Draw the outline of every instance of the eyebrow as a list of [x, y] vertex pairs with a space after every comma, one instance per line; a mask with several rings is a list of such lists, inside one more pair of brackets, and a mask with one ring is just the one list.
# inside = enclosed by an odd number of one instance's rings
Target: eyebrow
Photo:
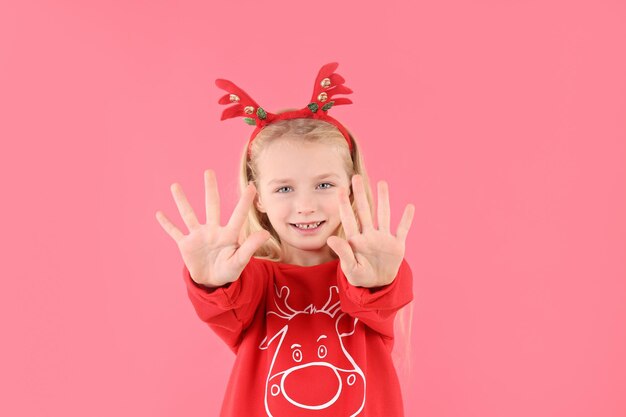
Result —
[[327, 338], [327, 336], [326, 335], [322, 335], [316, 340], [318, 341], [323, 338]]
[[[333, 173], [327, 173], [316, 176], [314, 179], [329, 178], [339, 178], [339, 176]], [[276, 183], [285, 183], [293, 181], [293, 180], [289, 178], [284, 178], [286, 179], [275, 179], [268, 182], [268, 186], [269, 185]]]

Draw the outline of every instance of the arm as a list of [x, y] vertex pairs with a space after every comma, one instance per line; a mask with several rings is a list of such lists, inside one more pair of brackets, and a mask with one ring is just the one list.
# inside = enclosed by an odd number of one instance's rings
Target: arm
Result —
[[389, 338], [393, 338], [393, 323], [398, 310], [413, 300], [412, 277], [412, 271], [404, 258], [396, 276], [390, 284], [381, 287], [373, 288], [358, 287], [351, 285], [340, 267], [337, 268], [337, 278], [341, 308], [346, 313], [361, 320], [365, 324], [382, 335]]
[[242, 340], [243, 334], [250, 324], [263, 295], [268, 272], [262, 262], [253, 257], [236, 281], [219, 287], [210, 288], [195, 282], [191, 277], [186, 265], [183, 265], [183, 276], [186, 286], [188, 295], [199, 318], [210, 326], [215, 333], [236, 353]]

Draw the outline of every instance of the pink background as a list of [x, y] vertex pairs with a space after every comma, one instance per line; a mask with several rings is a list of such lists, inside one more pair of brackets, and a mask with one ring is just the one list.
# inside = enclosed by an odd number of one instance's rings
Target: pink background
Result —
[[404, 392], [408, 417], [626, 416], [626, 76], [626, 7], [622, 1], [386, 1], [319, 2], [7, 1], [0, 6], [0, 116], [2, 199], [1, 384], [1, 416], [217, 416], [234, 356], [195, 314], [183, 286], [181, 254], [154, 218], [158, 208], [183, 227], [168, 186], [179, 181], [199, 214], [204, 212], [202, 170], [213, 168], [219, 180], [224, 225], [236, 202], [235, 183], [239, 153], [252, 128], [239, 119], [221, 122], [215, 77], [229, 78], [241, 86], [270, 111], [307, 104], [318, 68], [336, 60], [355, 101], [333, 111], [360, 139], [371, 179], [389, 181], [394, 227], [407, 203], [417, 205], [406, 253], [415, 275], [412, 384]]

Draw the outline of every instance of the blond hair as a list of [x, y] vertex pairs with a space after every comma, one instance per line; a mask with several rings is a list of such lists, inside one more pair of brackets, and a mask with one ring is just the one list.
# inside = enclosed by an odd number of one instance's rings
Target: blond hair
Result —
[[[239, 182], [239, 192], [241, 196], [250, 181], [259, 189], [258, 178], [259, 174], [258, 167], [256, 162], [268, 144], [280, 138], [293, 141], [322, 143], [332, 147], [338, 151], [343, 160], [345, 169], [349, 180], [354, 174], [359, 174], [363, 180], [372, 218], [375, 218], [372, 194], [362, 154], [359, 150], [359, 146], [353, 135], [348, 131], [352, 144], [351, 152], [345, 138], [335, 126], [323, 120], [306, 118], [296, 118], [277, 121], [264, 127], [255, 137], [251, 144], [249, 159], [247, 142], [241, 156]], [[394, 331], [398, 336], [394, 345], [392, 356], [397, 371], [403, 370], [400, 377], [406, 387], [409, 383], [408, 379], [411, 373], [410, 350], [410, 341], [413, 306], [412, 301], [397, 313], [394, 323]], [[266, 214], [258, 210], [255, 204], [252, 204], [241, 232], [240, 243], [253, 233], [264, 229], [270, 232], [270, 238], [253, 254], [257, 258], [282, 262], [281, 240], [272, 226]], [[350, 192], [349, 199], [359, 227], [360, 223], [357, 213], [353, 192]], [[339, 238], [346, 239], [345, 232], [341, 224], [336, 234]], [[331, 250], [333, 256], [337, 258], [336, 254]]]

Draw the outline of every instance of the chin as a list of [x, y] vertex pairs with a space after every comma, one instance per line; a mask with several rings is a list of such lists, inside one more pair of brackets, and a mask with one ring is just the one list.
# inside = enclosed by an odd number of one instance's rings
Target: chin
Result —
[[306, 241], [295, 239], [282, 240], [283, 242], [288, 244], [291, 246], [300, 250], [317, 251], [322, 249], [327, 246], [326, 241], [329, 236], [321, 236], [314, 239], [310, 239], [308, 242]]

